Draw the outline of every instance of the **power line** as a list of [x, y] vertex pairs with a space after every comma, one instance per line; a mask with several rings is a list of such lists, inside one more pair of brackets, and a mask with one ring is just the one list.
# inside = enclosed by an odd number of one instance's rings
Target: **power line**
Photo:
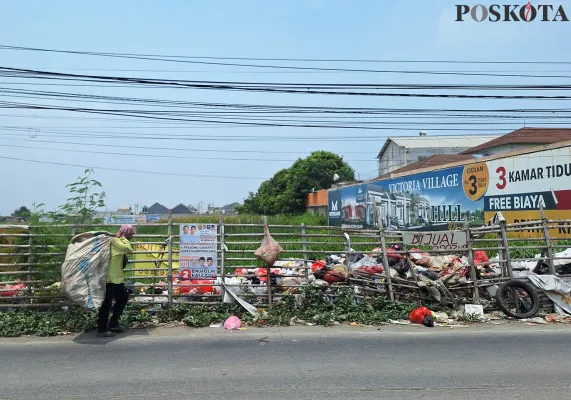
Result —
[[83, 74], [75, 74], [31, 69], [0, 67], [0, 76], [12, 78], [71, 80], [98, 82], [109, 82], [157, 85], [173, 85], [173, 87], [184, 87], [214, 89], [220, 89], [224, 90], [231, 89], [251, 90], [258, 89], [285, 89], [289, 90], [300, 89], [306, 90], [311, 89], [372, 89], [376, 90], [383, 89], [476, 89], [498, 90], [502, 89], [517, 90], [535, 90], [540, 89], [559, 90], [568, 89], [571, 85], [508, 85], [504, 84], [500, 85], [484, 84], [475, 85], [463, 84], [379, 84], [375, 83], [361, 84], [307, 83], [255, 82], [231, 81], [211, 81], [153, 78]]
[[[59, 73], [44, 71], [0, 67], [0, 76], [37, 79], [49, 79], [78, 81], [130, 83], [136, 85], [146, 85], [152, 87], [158, 87], [185, 88], [199, 90], [212, 90], [296, 94], [308, 94], [379, 97], [445, 98], [462, 99], [492, 99], [529, 100], [567, 100], [571, 97], [559, 95], [506, 95], [458, 94], [404, 93], [369, 91], [355, 91], [355, 87], [370, 90], [376, 90], [383, 85], [367, 84], [319, 84], [234, 82], [200, 81], [191, 81], [185, 80], [121, 77]], [[540, 85], [536, 88], [551, 87], [548, 85]], [[561, 91], [566, 86], [559, 85]]]
[[[82, 134], [57, 130], [49, 137], [95, 138], [122, 139], [175, 140], [210, 141], [227, 141], [244, 142], [242, 141], [267, 142], [292, 141], [305, 142], [318, 141], [349, 142], [358, 140], [363, 141], [378, 141], [383, 138], [387, 138], [389, 136], [368, 135], [370, 136], [306, 136], [279, 136], [257, 135], [195, 135], [189, 134], [173, 135], [155, 134], [106, 132], [102, 131], [92, 131]], [[507, 133], [513, 130], [503, 129], [487, 129], [467, 128], [463, 129], [449, 128], [450, 129], [443, 128], [439, 129], [431, 129], [432, 132], [443, 131], [447, 131], [462, 132], [464, 138], [466, 132], [500, 132]], [[0, 129], [24, 132], [29, 132], [30, 128], [0, 127]], [[419, 131], [416, 129], [410, 129], [395, 127], [393, 128], [379, 128], [381, 129], [399, 131]], [[52, 131], [48, 129], [43, 129], [43, 132], [51, 133]], [[12, 136], [22, 137], [20, 135], [12, 134]]]
[[[270, 159], [258, 158], [229, 158], [225, 156], [223, 157], [205, 157], [193, 155], [191, 156], [180, 156], [176, 155], [154, 154], [127, 153], [121, 152], [109, 152], [89, 150], [73, 149], [52, 148], [18, 145], [0, 144], [0, 147], [20, 148], [53, 151], [58, 151], [80, 153], [110, 155], [142, 157], [163, 158], [176, 159], [197, 160], [208, 160], [231, 161], [244, 161], [267, 162], [287, 162], [294, 163], [296, 159], [278, 159], [274, 158]], [[375, 160], [373, 159], [366, 160], [361, 159], [357, 160], [344, 160], [348, 162], [373, 161]], [[111, 145], [108, 147], [117, 147]], [[128, 148], [133, 146], [124, 146]]]
[[15, 161], [20, 161], [34, 163], [54, 165], [87, 168], [97, 170], [104, 170], [133, 173], [140, 173], [167, 176], [180, 176], [197, 178], [220, 179], [237, 179], [260, 180], [266, 180], [269, 178], [265, 178], [242, 176], [227, 176], [213, 175], [193, 174], [183, 173], [163, 172], [144, 170], [137, 170], [121, 168], [116, 168], [84, 165], [49, 161], [27, 159], [14, 157], [0, 156], [0, 159], [5, 159]]
[[[60, 144], [75, 145], [93, 147], [103, 147], [122, 148], [139, 149], [156, 150], [179, 151], [205, 152], [226, 153], [246, 153], [261, 154], [259, 153], [268, 154], [295, 154], [299, 155], [300, 151], [288, 151], [262, 150], [236, 150], [214, 149], [191, 148], [151, 146], [125, 145], [117, 144], [104, 144], [98, 143], [98, 144], [79, 142], [58, 141], [48, 140], [38, 140], [37, 138], [21, 139], [8, 138], [0, 136], [1, 139], [9, 141], [16, 141], [20, 142], [33, 140], [31, 141], [41, 143]], [[355, 152], [350, 152], [344, 151], [340, 154], [363, 154], [363, 151]], [[331, 150], [324, 150], [339, 153]], [[223, 159], [227, 159], [225, 156]]]
[[[290, 59], [260, 59], [241, 57], [243, 58], [201, 57], [167, 56], [163, 55], [151, 55], [128, 53], [119, 53], [84, 51], [58, 50], [51, 49], [23, 47], [2, 45], [0, 49], [57, 53], [92, 56], [118, 58], [191, 64], [225, 66], [291, 70], [324, 71], [347, 72], [380, 73], [423, 74], [477, 76], [528, 77], [561, 78], [566, 76], [540, 75], [506, 74], [471, 73], [440, 71], [421, 71], [399, 70], [384, 70], [337, 68], [291, 66], [268, 64], [264, 65], [247, 63], [232, 63], [216, 61], [198, 61], [201, 60], [225, 60], [262, 61], [285, 61], [308, 62], [342, 62], [343, 60]], [[560, 64], [562, 65], [571, 64], [571, 62], [510, 62], [506, 61], [502, 62], [491, 62], [448, 61], [448, 63], [463, 64], [473, 63], [474, 64], [489, 64], [493, 63], [514, 64]], [[396, 60], [360, 60], [360, 62], [391, 62], [396, 63]], [[403, 60], [402, 63], [421, 63], [423, 60]], [[425, 61], [425, 63], [431, 62], [443, 64], [447, 61]], [[346, 60], [343, 62], [358, 62], [358, 60]]]
[[[191, 70], [169, 69], [144, 69], [122, 68], [59, 68], [41, 67], [42, 70], [79, 71], [117, 72], [135, 72], [158, 73], [188, 73], [227, 74], [311, 74], [330, 74], [341, 73], [345, 71], [261, 71], [257, 70], [253, 71], [229, 70]], [[491, 70], [490, 73], [524, 73], [528, 74], [537, 73], [571, 73], [571, 70], [512, 70]], [[444, 71], [447, 72], [468, 73], [477, 72], [481, 72], [481, 70], [477, 71], [469, 70], [464, 70], [462, 71]]]
[[263, 61], [284, 61], [307, 62], [351, 62], [374, 63], [441, 63], [464, 64], [542, 64], [550, 65], [555, 64], [561, 64], [570, 65], [571, 61], [527, 61], [523, 60], [519, 61], [514, 60], [510, 61], [490, 61], [468, 60], [402, 60], [380, 59], [327, 59], [305, 58], [275, 58], [243, 57], [227, 57], [205, 56], [192, 56], [170, 55], [131, 53], [115, 53], [105, 52], [105, 53], [90, 51], [79, 51], [28, 47], [20, 46], [0, 45], [0, 49], [11, 50], [29, 51], [50, 52], [74, 54], [87, 55], [122, 55], [135, 56], [158, 57], [169, 58], [192, 59], [236, 60]]

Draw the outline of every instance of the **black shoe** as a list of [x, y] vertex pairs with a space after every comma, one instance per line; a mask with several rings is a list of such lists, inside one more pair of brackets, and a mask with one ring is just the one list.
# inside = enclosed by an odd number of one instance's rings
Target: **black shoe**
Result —
[[116, 325], [118, 326], [110, 327], [109, 326], [109, 331], [116, 333], [122, 333], [126, 331], [126, 328], [120, 325]]

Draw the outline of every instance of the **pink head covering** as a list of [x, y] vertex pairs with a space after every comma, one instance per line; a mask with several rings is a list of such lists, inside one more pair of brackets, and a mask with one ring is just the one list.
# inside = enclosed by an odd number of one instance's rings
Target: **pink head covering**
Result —
[[132, 225], [128, 224], [123, 224], [116, 235], [118, 237], [132, 237], [135, 233], [135, 229]]

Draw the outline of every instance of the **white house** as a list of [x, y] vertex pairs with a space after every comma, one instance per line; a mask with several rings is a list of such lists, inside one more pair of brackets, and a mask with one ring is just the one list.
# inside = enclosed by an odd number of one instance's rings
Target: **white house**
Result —
[[478, 135], [430, 136], [423, 133], [419, 136], [412, 136], [392, 137], [388, 138], [378, 155], [378, 172], [379, 176], [383, 175], [436, 154], [457, 154], [475, 147], [499, 137], [501, 135]]

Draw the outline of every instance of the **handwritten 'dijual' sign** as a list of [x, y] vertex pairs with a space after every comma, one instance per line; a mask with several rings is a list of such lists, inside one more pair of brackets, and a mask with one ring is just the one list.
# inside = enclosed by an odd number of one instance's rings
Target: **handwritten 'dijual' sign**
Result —
[[423, 246], [430, 246], [434, 250], [463, 250], [467, 249], [467, 237], [466, 232], [460, 231], [440, 231], [438, 232], [403, 232], [403, 243], [408, 246], [418, 247]]

